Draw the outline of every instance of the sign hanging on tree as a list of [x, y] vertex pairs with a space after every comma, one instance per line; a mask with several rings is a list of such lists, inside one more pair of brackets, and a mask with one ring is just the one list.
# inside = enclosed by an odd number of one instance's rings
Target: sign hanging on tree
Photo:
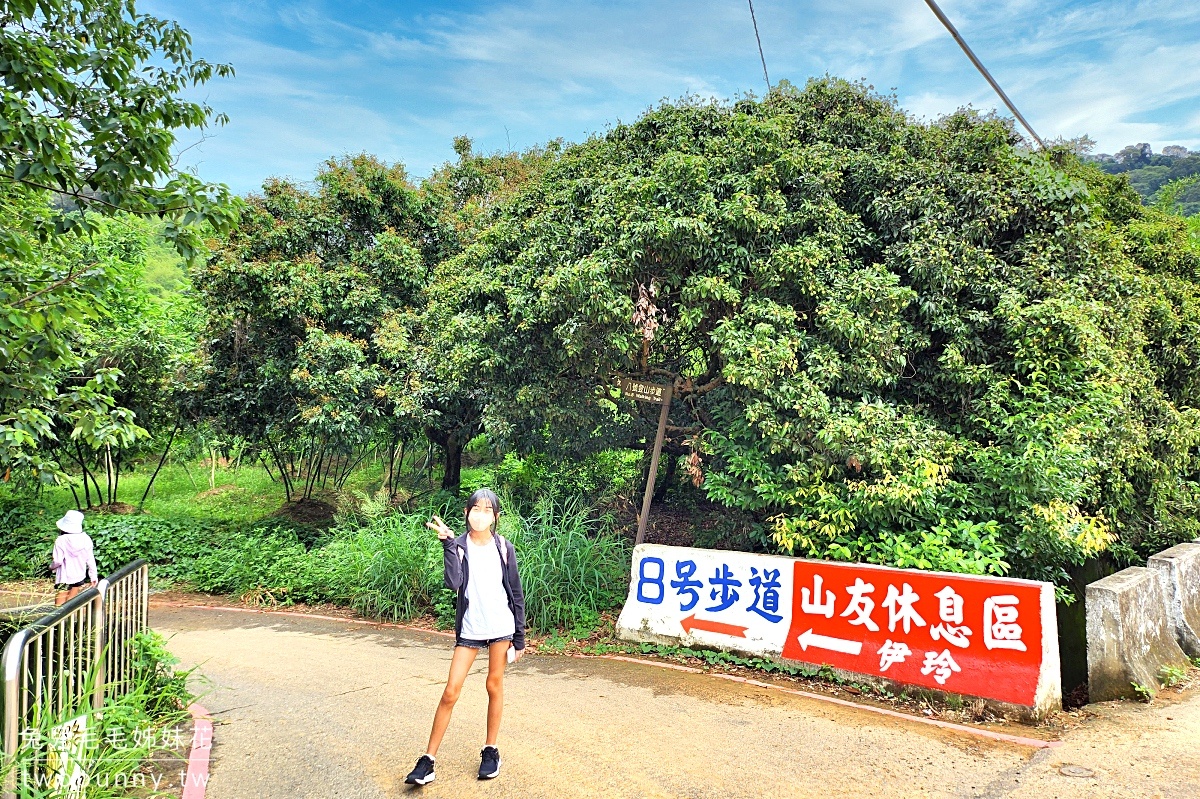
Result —
[[665, 405], [670, 403], [672, 391], [672, 386], [668, 384], [659, 384], [628, 377], [621, 377], [618, 386], [622, 393], [635, 400]]
[[622, 393], [636, 400], [656, 403], [661, 406], [658, 423], [638, 526], [635, 542], [638, 546], [643, 543], [658, 465], [673, 392], [673, 384], [661, 384], [640, 380], [621, 375], [618, 386]]

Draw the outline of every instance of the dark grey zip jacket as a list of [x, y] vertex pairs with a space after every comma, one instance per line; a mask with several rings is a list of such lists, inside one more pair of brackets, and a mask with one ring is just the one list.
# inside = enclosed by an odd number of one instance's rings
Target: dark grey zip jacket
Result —
[[[501, 557], [502, 569], [502, 581], [515, 622], [513, 645], [516, 650], [523, 650], [525, 646], [525, 600], [517, 566], [515, 548], [511, 542], [494, 533], [493, 538]], [[468, 603], [466, 592], [468, 582], [467, 539], [469, 532], [455, 538], [442, 540], [444, 551], [444, 582], [447, 587], [457, 592], [455, 635], [460, 637], [464, 616]]]

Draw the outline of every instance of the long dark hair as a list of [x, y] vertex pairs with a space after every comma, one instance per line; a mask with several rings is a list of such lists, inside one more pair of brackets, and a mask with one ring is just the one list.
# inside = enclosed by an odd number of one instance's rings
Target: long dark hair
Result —
[[469, 523], [467, 519], [470, 509], [474, 507], [476, 503], [482, 500], [486, 500], [490, 505], [494, 513], [494, 520], [490, 530], [495, 533], [501, 511], [501, 507], [499, 498], [491, 489], [485, 488], [480, 488], [473, 492], [468, 499], [464, 508], [464, 523], [466, 524], [468, 534], [470, 531]]

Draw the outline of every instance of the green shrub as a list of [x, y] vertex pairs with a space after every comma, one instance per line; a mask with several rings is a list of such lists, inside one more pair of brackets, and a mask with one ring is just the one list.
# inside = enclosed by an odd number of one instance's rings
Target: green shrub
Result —
[[[372, 505], [361, 513], [340, 515], [338, 526], [314, 539], [307, 527], [272, 518], [240, 531], [189, 519], [161, 519], [145, 515], [88, 515], [87, 528], [96, 543], [100, 573], [107, 573], [139, 557], [151, 562], [153, 575], [182, 582], [199, 591], [229, 594], [270, 603], [327, 602], [347, 605], [368, 616], [400, 621], [431, 613], [442, 628], [454, 625], [455, 595], [443, 586], [442, 545], [425, 523], [434, 512], [452, 521], [460, 516], [461, 499], [439, 493], [422, 509], [407, 514]], [[618, 607], [624, 598], [630, 559], [629, 545], [611, 530], [608, 517], [594, 518], [592, 507], [577, 496], [558, 498], [551, 491], [534, 500], [527, 514], [506, 496], [499, 531], [514, 542], [526, 597], [528, 624], [539, 632], [560, 628], [584, 632], [597, 625], [602, 612]], [[30, 553], [29, 562], [48, 561], [54, 535], [42, 532], [35, 514], [23, 506], [0, 509], [20, 521], [21, 547]], [[620, 472], [602, 457], [593, 462], [595, 474]]]
[[133, 560], [143, 558], [152, 564], [152, 573], [157, 577], [175, 579], [180, 576], [180, 563], [211, 549], [214, 541], [224, 535], [220, 528], [210, 523], [184, 518], [163, 519], [147, 515], [102, 515], [88, 514], [84, 528], [93, 539], [98, 569], [101, 575], [109, 574]]
[[435, 533], [424, 526], [430, 514], [424, 513], [386, 515], [377, 519], [327, 548], [344, 548], [347, 554], [342, 561], [354, 574], [351, 606], [368, 615], [395, 620], [409, 619], [433, 610], [442, 584], [442, 547]]
[[541, 498], [559, 501], [572, 497], [580, 498], [588, 505], [604, 505], [615, 496], [629, 491], [639, 483], [641, 453], [631, 450], [615, 449], [597, 452], [580, 459], [554, 461], [544, 454], [534, 453], [523, 457], [509, 452], [494, 469], [497, 489], [503, 491], [514, 509], [529, 513]]
[[259, 589], [286, 591], [290, 587], [298, 567], [308, 556], [307, 550], [292, 536], [282, 535], [275, 537], [260, 535], [232, 534], [215, 543], [212, 549], [191, 560], [183, 570], [187, 581], [200, 591], [230, 593], [241, 595]]
[[528, 516], [510, 515], [501, 531], [514, 541], [526, 600], [527, 623], [536, 630], [546, 632], [556, 628], [566, 628], [582, 632], [595, 626], [603, 612], [620, 606], [625, 597], [631, 553], [627, 542], [610, 530], [608, 518], [594, 519], [588, 506], [576, 498], [561, 500], [542, 498]]
[[[54, 744], [54, 728], [82, 716], [87, 732], [78, 764], [89, 779], [85, 794], [90, 799], [114, 799], [129, 795], [126, 786], [135, 775], [141, 774], [147, 760], [154, 757], [160, 743], [167, 747], [167, 730], [186, 724], [190, 717], [187, 708], [195, 698], [186, 685], [194, 669], [176, 671], [178, 660], [167, 649], [163, 636], [151, 630], [144, 630], [130, 641], [133, 669], [127, 689], [106, 701], [100, 713], [91, 706], [92, 691], [97, 675], [94, 669], [84, 676], [82, 689], [76, 701], [60, 710], [47, 700], [34, 708], [34, 718], [22, 732], [22, 744], [12, 760], [0, 759], [0, 781], [10, 770], [20, 774], [36, 768], [45, 778], [47, 756]], [[17, 778], [18, 799], [50, 799], [63, 795], [62, 791]], [[186, 725], [182, 737], [186, 740]]]
[[0, 581], [5, 581], [48, 576], [53, 544], [58, 532], [54, 525], [54, 518], [47, 519], [45, 514], [39, 511], [32, 501], [19, 498], [0, 498], [0, 551], [3, 555], [0, 559]]

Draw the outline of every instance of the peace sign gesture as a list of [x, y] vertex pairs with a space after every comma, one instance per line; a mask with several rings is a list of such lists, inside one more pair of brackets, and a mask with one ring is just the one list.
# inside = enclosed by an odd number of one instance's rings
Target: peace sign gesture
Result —
[[434, 514], [430, 522], [426, 522], [427, 527], [437, 532], [439, 539], [444, 540], [448, 540], [455, 537], [453, 532], [438, 515]]

